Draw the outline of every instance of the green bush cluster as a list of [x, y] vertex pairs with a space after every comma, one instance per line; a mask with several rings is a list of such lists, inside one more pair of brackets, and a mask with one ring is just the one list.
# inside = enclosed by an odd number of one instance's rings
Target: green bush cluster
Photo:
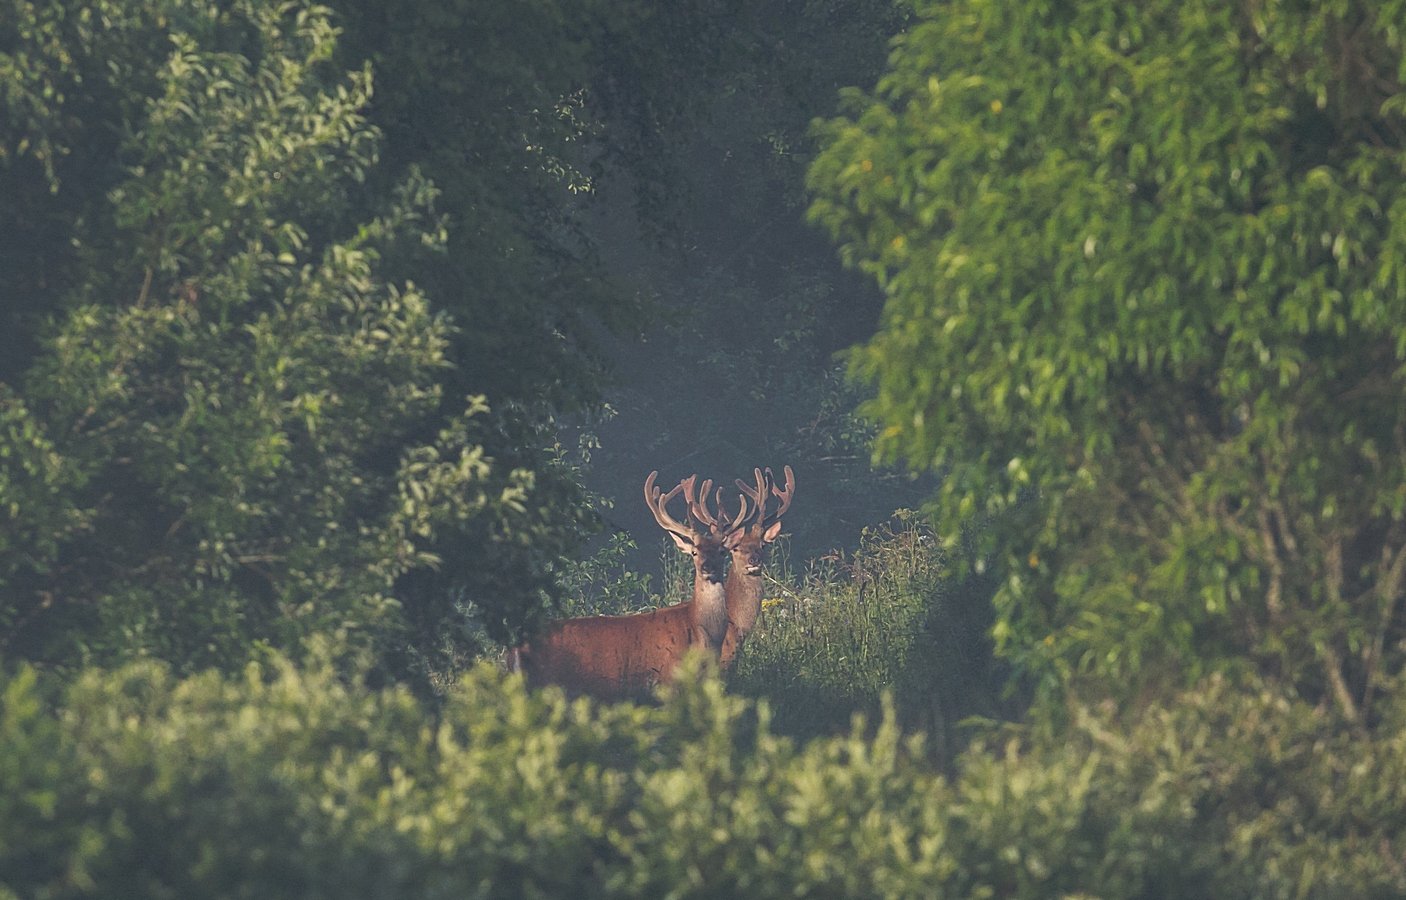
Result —
[[1406, 887], [1406, 716], [1400, 715], [1368, 741], [1334, 731], [1322, 712], [1289, 698], [1211, 680], [1171, 709], [1150, 709], [1128, 723], [1106, 710], [1074, 709], [1072, 727], [993, 736], [964, 756], [952, 780], [930, 771], [916, 742], [903, 740], [890, 712], [870, 738], [861, 732], [799, 744], [773, 734], [766, 707], [724, 693], [716, 678], [689, 679], [654, 706], [595, 707], [551, 692], [529, 693], [514, 679], [481, 667], [455, 687], [442, 707], [428, 709], [403, 689], [371, 689], [337, 675], [331, 666], [251, 665], [241, 677], [207, 673], [180, 679], [159, 663], [136, 663], [117, 670], [90, 670], [61, 692], [24, 669], [5, 683], [0, 717], [0, 897], [395, 897], [594, 896], [710, 897], [1399, 896]]
[[430, 711], [402, 689], [371, 690], [338, 679], [331, 669], [251, 666], [241, 678], [210, 672], [181, 680], [160, 664], [138, 663], [116, 671], [89, 671], [51, 705], [29, 671], [8, 682], [0, 724], [0, 895], [33, 897], [692, 896], [772, 896], [792, 893], [915, 894], [927, 831], [941, 804], [919, 804], [914, 782], [941, 787], [909, 764], [891, 724], [872, 742], [857, 737], [803, 748], [775, 736], [741, 699], [726, 697], [715, 678], [692, 684], [654, 709], [627, 705], [596, 709], [553, 692], [529, 694], [515, 681], [483, 667], [461, 681], [441, 708]]

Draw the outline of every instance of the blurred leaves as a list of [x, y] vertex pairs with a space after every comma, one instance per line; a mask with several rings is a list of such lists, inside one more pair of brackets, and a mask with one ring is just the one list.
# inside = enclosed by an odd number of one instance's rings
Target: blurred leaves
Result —
[[1222, 677], [1124, 718], [1103, 707], [1073, 706], [1068, 728], [993, 732], [962, 759], [950, 781], [925, 768], [920, 744], [902, 739], [892, 717], [801, 747], [772, 733], [767, 710], [724, 695], [718, 682], [693, 672], [654, 707], [568, 702], [557, 690], [528, 695], [517, 680], [480, 668], [451, 690], [440, 715], [431, 717], [404, 688], [372, 690], [322, 660], [299, 668], [277, 659], [226, 676], [210, 672], [183, 679], [150, 661], [84, 675], [60, 694], [24, 669], [0, 691], [0, 891], [32, 897], [181, 896], [750, 896], [994, 897], [1115, 896], [1388, 897], [1406, 890], [1401, 864], [1406, 756], [1399, 691], [1391, 693], [1387, 723], [1370, 739], [1354, 737], [1328, 712], [1264, 686], [1234, 687]]

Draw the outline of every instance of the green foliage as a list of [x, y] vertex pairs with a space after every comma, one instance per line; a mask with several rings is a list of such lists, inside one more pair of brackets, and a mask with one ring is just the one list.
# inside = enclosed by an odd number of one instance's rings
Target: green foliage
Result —
[[851, 355], [852, 372], [878, 390], [866, 411], [880, 422], [879, 455], [944, 474], [936, 511], [951, 542], [964, 534], [980, 543], [978, 558], [999, 571], [997, 644], [1019, 669], [1046, 685], [1088, 683], [1124, 696], [1188, 683], [1206, 671], [1250, 667], [1333, 703], [1352, 719], [1368, 721], [1388, 679], [1402, 668], [1400, 607], [1406, 576], [1406, 229], [1406, 135], [1402, 3], [1331, 3], [1256, 6], [1171, 2], [990, 3], [918, 3], [916, 22], [895, 44], [888, 71], [872, 94], [849, 93], [846, 116], [818, 125], [826, 149], [811, 168], [812, 216], [834, 234], [846, 259], [877, 278], [888, 296], [881, 332]]
[[[407, 641], [424, 643], [463, 620], [446, 592], [412, 591], [408, 578], [437, 568], [450, 537], [489, 556], [474, 585], [501, 623], [534, 606], [546, 581], [536, 556], [559, 546], [543, 528], [531, 473], [495, 463], [486, 453], [483, 398], [447, 396], [442, 383], [453, 329], [414, 284], [387, 281], [380, 262], [403, 246], [433, 248], [445, 239], [430, 184], [413, 175], [381, 199], [375, 217], [351, 221], [348, 202], [374, 164], [378, 138], [363, 116], [370, 94], [369, 71], [342, 72], [329, 63], [335, 33], [325, 9], [301, 4], [236, 3], [219, 8], [175, 0], [156, 9], [118, 4], [88, 8], [16, 6], [18, 48], [2, 57], [5, 67], [37, 66], [18, 89], [29, 98], [31, 136], [15, 140], [16, 120], [5, 121], [9, 175], [35, 160], [52, 170], [53, 215], [71, 215], [69, 239], [30, 263], [31, 278], [44, 283], [53, 268], [69, 269], [44, 292], [56, 316], [18, 392], [0, 385], [0, 643], [7, 655], [57, 666], [154, 654], [183, 669], [236, 665], [273, 647], [292, 653], [312, 634], [339, 634], [348, 650], [374, 649], [389, 669], [405, 670]], [[66, 167], [92, 150], [76, 140], [90, 129], [119, 134], [112, 161], [89, 158], [69, 182]]]
[[[625, 705], [597, 711], [552, 692], [534, 696], [485, 668], [460, 684], [435, 722], [402, 690], [374, 692], [341, 681], [326, 667], [251, 666], [242, 678], [205, 674], [181, 681], [158, 665], [142, 664], [78, 679], [54, 719], [34, 697], [32, 673], [9, 685], [1, 725], [5, 798], [32, 798], [43, 826], [15, 832], [0, 850], [4, 886], [24, 896], [526, 896], [755, 895], [826, 892], [917, 895], [918, 870], [908, 866], [915, 825], [927, 816], [909, 788], [920, 775], [905, 763], [891, 725], [873, 742], [852, 738], [803, 750], [772, 736], [714, 681], [687, 687], [657, 710]], [[894, 821], [878, 814], [887, 808], [905, 815]]]
[[949, 762], [964, 742], [957, 726], [971, 716], [993, 717], [1003, 711], [999, 696], [1005, 674], [993, 665], [987, 634], [990, 627], [989, 588], [977, 580], [954, 577], [933, 531], [905, 510], [890, 524], [866, 530], [859, 548], [851, 555], [834, 554], [811, 565], [800, 578], [790, 572], [783, 558], [769, 567], [776, 572], [761, 618], [738, 658], [729, 686], [744, 696], [766, 699], [776, 711], [774, 725], [780, 732], [803, 738], [846, 732], [855, 713], [877, 721], [889, 696], [904, 728], [926, 732], [930, 751]]
[[[1073, 707], [1068, 728], [1037, 727], [1025, 740], [989, 741], [968, 753], [957, 786], [964, 817], [986, 844], [969, 859], [973, 871], [1023, 897], [1075, 891], [1104, 896], [1389, 897], [1402, 891], [1406, 872], [1400, 865], [1402, 735], [1395, 698], [1390, 705], [1391, 723], [1367, 739], [1325, 711], [1264, 686], [1237, 687], [1215, 676], [1166, 707], [1152, 705], [1125, 719], [1104, 708]], [[1010, 807], [1029, 811], [1026, 816], [1001, 816]]]
[[[623, 533], [615, 532], [590, 557], [565, 563], [559, 581], [563, 600], [559, 612], [562, 617], [602, 614], [623, 614], [641, 609], [641, 603], [652, 596], [650, 575], [632, 571], [625, 566], [626, 555], [638, 549], [636, 543]], [[666, 566], [677, 552], [663, 557]], [[692, 566], [688, 573], [691, 580]]]
[[106, 896], [499, 896], [1000, 897], [1101, 896], [1390, 897], [1406, 890], [1402, 859], [1406, 801], [1406, 712], [1395, 692], [1387, 725], [1360, 741], [1327, 713], [1268, 689], [1241, 690], [1215, 678], [1165, 708], [1153, 706], [1124, 721], [1106, 710], [1074, 708], [1062, 732], [1037, 726], [1021, 737], [996, 735], [964, 756], [952, 782], [926, 770], [887, 714], [871, 738], [856, 732], [800, 747], [773, 734], [766, 713], [723, 693], [716, 679], [688, 679], [654, 707], [567, 702], [558, 692], [525, 693], [519, 681], [480, 667], [456, 687], [434, 717], [403, 689], [370, 690], [321, 663], [300, 669], [276, 660], [228, 677], [209, 672], [181, 680], [154, 662], [85, 673], [60, 696], [48, 696], [28, 669], [0, 689], [0, 891], [37, 899]]

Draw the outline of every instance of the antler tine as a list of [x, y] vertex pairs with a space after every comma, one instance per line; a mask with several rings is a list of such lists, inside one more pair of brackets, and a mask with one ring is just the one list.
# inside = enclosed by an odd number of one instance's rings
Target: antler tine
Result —
[[[695, 519], [707, 526], [714, 539], [722, 540], [749, 524], [753, 514], [749, 512], [744, 498], [739, 497], [740, 506], [737, 516], [733, 517], [727, 512], [723, 499], [724, 490], [720, 486], [713, 492], [713, 483], [710, 478], [702, 486], [695, 504], [691, 508]], [[716, 515], [711, 504], [716, 506]]]
[[647, 504], [653, 512], [657, 507], [662, 510], [674, 497], [687, 488], [691, 489], [692, 483], [696, 475], [682, 481], [665, 496], [660, 488], [654, 487], [654, 481], [657, 476], [657, 471], [651, 473], [645, 484], [645, 495]]
[[767, 517], [768, 522], [778, 520], [788, 509], [794, 493], [795, 479], [792, 468], [786, 464], [784, 471], [786, 482], [786, 487], [784, 491], [774, 483], [770, 467], [766, 471], [766, 479], [771, 487], [771, 493], [779, 498], [781, 502], [777, 510]]
[[723, 501], [723, 489], [721, 486], [717, 488], [713, 498], [713, 501], [717, 508], [718, 518], [725, 522], [729, 519]]
[[690, 498], [690, 511], [695, 519], [716, 531], [719, 525], [708, 506], [708, 498], [712, 490], [713, 480], [708, 478], [703, 483], [698, 493], [696, 503]]
[[[749, 513], [745, 495], [739, 494], [739, 511], [737, 516], [731, 523], [729, 530], [734, 531], [749, 524], [755, 513]], [[719, 506], [720, 512], [722, 511], [721, 502], [721, 497], [722, 489], [719, 487]]]
[[703, 483], [696, 496], [690, 491], [688, 498], [688, 509], [691, 520], [701, 526], [706, 527], [711, 534], [717, 535], [720, 529], [715, 517], [708, 506], [708, 497], [712, 489], [712, 479], [707, 479]]
[[719, 516], [726, 527], [722, 529], [722, 533], [729, 534], [736, 531], [749, 522], [751, 515], [749, 514], [747, 502], [745, 496], [739, 495], [739, 509], [736, 517], [732, 517], [727, 512], [723, 500], [724, 489], [720, 487], [716, 489], [715, 501]]
[[754, 468], [754, 476], [756, 483], [755, 489], [740, 479], [735, 479], [736, 486], [758, 506], [764, 506], [768, 490], [767, 486], [763, 479], [763, 474], [760, 468]]
[[648, 476], [644, 485], [644, 497], [647, 507], [653, 512], [656, 499], [662, 492], [654, 486], [658, 475], [658, 470], [653, 470]]
[[[755, 488], [738, 479], [736, 484], [746, 497], [752, 501], [756, 508], [753, 513], [759, 523], [765, 528], [778, 521], [788, 509], [794, 492], [795, 481], [793, 471], [788, 464], [784, 469], [786, 480], [786, 486], [784, 490], [775, 484], [772, 470], [768, 467], [764, 472], [758, 468], [754, 469]], [[780, 506], [773, 512], [767, 514], [765, 507], [768, 500], [773, 495], [780, 499]], [[745, 516], [749, 524], [752, 516]], [[739, 523], [744, 519], [740, 516]]]
[[666, 494], [654, 485], [658, 474], [655, 470], [647, 479], [645, 485], [645, 494], [646, 502], [657, 522], [664, 529], [691, 541], [695, 539], [697, 532], [674, 519], [667, 511], [667, 506], [682, 491], [690, 507], [695, 503], [693, 490], [697, 475], [691, 475]]

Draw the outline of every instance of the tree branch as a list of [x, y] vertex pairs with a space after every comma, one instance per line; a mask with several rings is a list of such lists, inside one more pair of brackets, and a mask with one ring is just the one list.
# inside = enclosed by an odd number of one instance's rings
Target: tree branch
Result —
[[1393, 560], [1389, 545], [1382, 548], [1382, 565], [1385, 570], [1384, 575], [1378, 580], [1375, 591], [1378, 597], [1380, 617], [1378, 626], [1371, 642], [1363, 651], [1366, 684], [1364, 692], [1363, 707], [1364, 712], [1370, 711], [1377, 685], [1381, 682], [1380, 666], [1384, 651], [1386, 636], [1406, 582], [1406, 545], [1399, 547]]
[[1322, 642], [1317, 648], [1325, 663], [1325, 669], [1333, 695], [1345, 717], [1355, 725], [1361, 725], [1361, 713], [1342, 674], [1342, 661], [1336, 650], [1328, 642]]
[[[1318, 642], [1317, 649], [1325, 664], [1325, 672], [1334, 697], [1345, 716], [1355, 725], [1361, 723], [1361, 712], [1344, 677], [1342, 659], [1329, 640]], [[1328, 544], [1325, 560], [1325, 587], [1330, 607], [1330, 615], [1341, 615], [1343, 608], [1342, 586], [1343, 582], [1343, 553], [1341, 539], [1335, 536]]]

